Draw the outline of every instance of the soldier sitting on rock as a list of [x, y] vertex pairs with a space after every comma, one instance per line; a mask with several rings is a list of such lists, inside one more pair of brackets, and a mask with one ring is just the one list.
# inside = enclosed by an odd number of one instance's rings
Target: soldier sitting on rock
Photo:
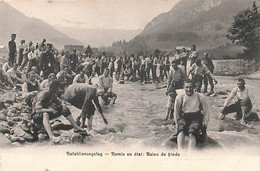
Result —
[[53, 135], [50, 123], [50, 120], [58, 117], [62, 115], [71, 123], [74, 128], [74, 132], [81, 133], [85, 134], [86, 132], [84, 129], [79, 127], [76, 123], [71, 114], [70, 110], [57, 98], [56, 94], [59, 88], [59, 84], [60, 84], [58, 80], [55, 80], [51, 82], [49, 86], [49, 90], [43, 91], [39, 93], [38, 93], [34, 100], [33, 105], [33, 111], [31, 116], [35, 124], [39, 125], [43, 124], [44, 127], [49, 137], [52, 142], [56, 143], [60, 141], [60, 138]]
[[[259, 121], [259, 119], [256, 113], [251, 113], [252, 106], [251, 100], [249, 96], [249, 89], [244, 85], [246, 84], [244, 79], [242, 78], [238, 78], [237, 83], [237, 85], [232, 91], [228, 97], [225, 101], [223, 108], [219, 117], [220, 120], [224, 120], [226, 115], [230, 113], [236, 112], [236, 114], [235, 116], [237, 120], [240, 120], [241, 124], [247, 126], [246, 120], [247, 121]], [[233, 98], [237, 97], [237, 101], [233, 104], [230, 105], [231, 102]]]
[[179, 150], [183, 150], [183, 149], [185, 145], [185, 136], [189, 136], [188, 145], [188, 150], [194, 150], [197, 144], [197, 142], [199, 135], [200, 130], [206, 130], [207, 125], [209, 120], [209, 108], [205, 99], [204, 96], [196, 92], [194, 92], [194, 83], [190, 80], [186, 80], [184, 84], [184, 87], [185, 93], [181, 93], [177, 95], [175, 102], [174, 109], [174, 117], [175, 121], [178, 131], [177, 141], [178, 147]]
[[33, 98], [37, 95], [38, 92], [40, 92], [40, 85], [38, 81], [36, 80], [36, 76], [34, 71], [30, 71], [27, 75], [27, 80], [22, 86], [22, 97], [26, 100], [24, 101], [28, 104], [27, 105], [31, 107], [32, 106], [32, 102]]
[[2, 64], [0, 64], [0, 79], [1, 83], [4, 83], [9, 84], [15, 89], [16, 88], [10, 76], [8, 76], [10, 75], [5, 72], [4, 71], [2, 68]]
[[16, 83], [24, 83], [25, 80], [24, 75], [19, 69], [18, 71], [18, 65], [15, 63], [12, 68], [10, 68], [7, 72], [15, 84]]
[[110, 75], [109, 77], [109, 70], [107, 67], [104, 71], [103, 75], [99, 76], [99, 86], [104, 89], [105, 93], [100, 97], [104, 100], [105, 104], [113, 105], [114, 104], [117, 97], [117, 95], [116, 94], [112, 92], [113, 83], [113, 79]]

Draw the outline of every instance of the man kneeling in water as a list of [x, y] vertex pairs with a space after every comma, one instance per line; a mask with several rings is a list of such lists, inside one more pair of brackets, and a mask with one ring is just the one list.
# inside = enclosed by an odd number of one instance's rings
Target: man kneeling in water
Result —
[[181, 93], [177, 95], [175, 102], [174, 111], [174, 117], [175, 121], [178, 131], [178, 135], [177, 139], [178, 149], [181, 150], [184, 148], [185, 142], [185, 137], [187, 134], [189, 138], [188, 145], [188, 150], [192, 150], [195, 149], [196, 145], [196, 139], [199, 132], [202, 127], [207, 127], [207, 126], [209, 119], [209, 113], [208, 106], [204, 97], [200, 94], [196, 92], [194, 92], [194, 87], [195, 89], [193, 82], [190, 80], [186, 80], [184, 84], [184, 87], [185, 93]]
[[[247, 126], [246, 120], [252, 120], [259, 121], [257, 114], [254, 115], [250, 112], [252, 108], [252, 105], [251, 100], [249, 96], [249, 89], [244, 85], [246, 84], [244, 79], [242, 78], [238, 78], [237, 83], [237, 85], [232, 91], [228, 97], [225, 101], [223, 108], [219, 117], [220, 120], [224, 120], [225, 116], [230, 113], [236, 112], [236, 114], [235, 116], [237, 120], [240, 120], [240, 123], [243, 125]], [[237, 97], [237, 101], [233, 104], [230, 105], [231, 102], [233, 98]]]
[[104, 90], [103, 89], [98, 87], [90, 86], [84, 83], [77, 83], [69, 86], [65, 91], [64, 96], [64, 100], [65, 100], [74, 106], [82, 110], [78, 118], [77, 116], [76, 122], [79, 122], [80, 118], [82, 119], [81, 125], [80, 127], [84, 128], [85, 126], [85, 121], [87, 117], [88, 119], [88, 131], [92, 130], [92, 128], [93, 116], [95, 112], [95, 108], [94, 103], [102, 117], [105, 124], [107, 124], [108, 123], [106, 119], [103, 114], [103, 112], [98, 100], [98, 96], [100, 96], [104, 94]]
[[86, 133], [86, 131], [78, 126], [74, 120], [69, 109], [62, 103], [62, 101], [57, 98], [56, 94], [59, 88], [59, 80], [55, 80], [50, 83], [49, 88], [48, 90], [39, 92], [35, 98], [33, 102], [33, 107], [32, 118], [35, 124], [40, 125], [44, 124], [43, 125], [51, 141], [55, 142], [56, 143], [60, 141], [60, 138], [53, 135], [50, 123], [49, 119], [50, 120], [56, 118], [62, 115], [69, 121], [74, 128], [74, 132], [81, 133]]

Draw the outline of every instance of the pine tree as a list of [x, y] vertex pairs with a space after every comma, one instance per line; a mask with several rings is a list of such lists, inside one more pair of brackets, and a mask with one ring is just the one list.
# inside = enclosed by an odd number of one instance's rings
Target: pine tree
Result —
[[245, 56], [250, 57], [259, 57], [260, 53], [259, 54], [260, 47], [259, 49], [260, 43], [260, 37], [259, 33], [260, 21], [260, 17], [256, 3], [254, 2], [252, 6], [252, 9], [249, 8], [241, 11], [237, 13], [231, 26], [228, 30], [228, 33], [227, 38], [231, 40], [234, 44], [242, 46], [246, 47], [245, 48]]

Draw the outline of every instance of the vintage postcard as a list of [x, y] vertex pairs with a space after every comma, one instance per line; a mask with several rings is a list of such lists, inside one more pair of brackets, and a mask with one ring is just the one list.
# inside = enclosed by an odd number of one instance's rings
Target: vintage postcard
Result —
[[259, 71], [260, 45], [260, 0], [255, 0], [0, 0], [0, 165], [0, 171], [22, 170], [31, 171], [129, 170], [138, 171], [176, 170], [185, 171], [232, 170], [241, 171], [247, 170], [260, 171], [260, 105], [260, 75]]

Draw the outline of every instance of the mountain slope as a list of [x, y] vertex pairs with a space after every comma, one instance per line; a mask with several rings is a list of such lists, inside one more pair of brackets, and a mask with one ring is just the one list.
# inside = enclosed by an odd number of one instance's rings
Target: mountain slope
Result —
[[28, 17], [23, 14], [4, 2], [0, 2], [0, 25], [1, 23], [0, 32], [0, 44], [4, 44], [7, 45], [10, 38], [11, 33], [16, 33], [17, 35], [17, 39], [16, 41], [18, 45], [20, 40], [25, 39], [27, 42], [31, 40], [35, 43], [37, 42], [41, 42], [43, 38], [46, 38], [47, 42], [53, 43], [55, 47], [60, 48], [64, 47], [65, 44], [82, 44], [81, 42], [75, 39], [73, 39], [62, 33], [58, 31], [48, 24], [38, 19]]
[[[228, 41], [225, 37], [228, 28], [231, 24], [233, 20], [233, 16], [239, 11], [252, 6], [254, 0], [182, 0], [172, 8], [169, 12], [161, 14], [148, 23], [142, 32], [132, 41], [136, 41], [139, 39], [145, 39], [149, 48], [171, 49], [178, 45], [190, 45], [195, 43], [202, 49], [209, 49], [214, 48], [225, 45]], [[258, 5], [260, 4], [260, 0], [255, 0]]]

